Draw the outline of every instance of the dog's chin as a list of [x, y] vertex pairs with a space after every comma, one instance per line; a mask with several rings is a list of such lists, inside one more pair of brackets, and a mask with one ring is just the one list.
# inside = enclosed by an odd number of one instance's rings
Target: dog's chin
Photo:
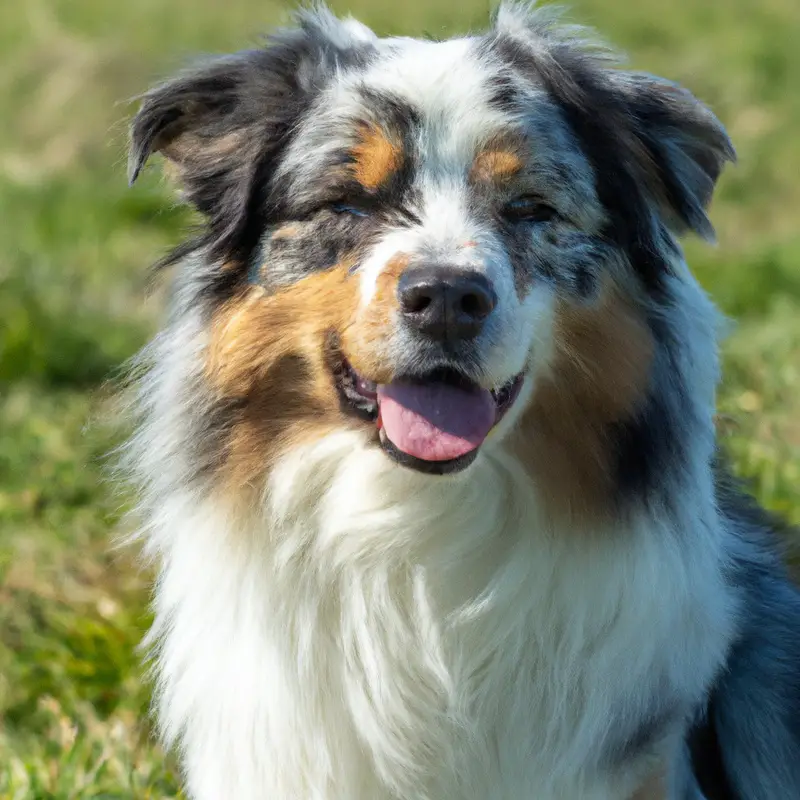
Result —
[[461, 472], [474, 463], [485, 440], [517, 401], [524, 379], [521, 372], [497, 388], [487, 389], [457, 370], [439, 369], [420, 374], [400, 376], [388, 384], [379, 385], [354, 369], [344, 356], [339, 356], [332, 365], [332, 372], [342, 408], [345, 412], [374, 426], [377, 441], [385, 455], [401, 466], [429, 475], [450, 475]]

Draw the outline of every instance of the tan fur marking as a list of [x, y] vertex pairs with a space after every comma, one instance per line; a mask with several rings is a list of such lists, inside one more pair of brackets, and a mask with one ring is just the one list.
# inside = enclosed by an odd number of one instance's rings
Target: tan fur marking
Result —
[[392, 378], [392, 374], [387, 369], [386, 365], [389, 360], [389, 355], [386, 351], [386, 337], [392, 326], [392, 318], [397, 310], [397, 282], [408, 265], [409, 256], [404, 253], [397, 253], [387, 261], [378, 278], [374, 296], [359, 318], [358, 325], [350, 325], [342, 337], [343, 348], [351, 364], [362, 374], [379, 383], [388, 383]]
[[470, 176], [473, 181], [496, 183], [505, 183], [520, 172], [524, 164], [518, 153], [511, 149], [495, 148], [484, 150], [476, 156], [471, 169]]
[[382, 187], [402, 165], [404, 158], [404, 154], [401, 145], [387, 136], [386, 132], [374, 125], [364, 125], [359, 130], [360, 141], [350, 150], [353, 160], [351, 167], [356, 180], [365, 188], [372, 191]]
[[342, 337], [344, 351], [353, 366], [361, 373], [378, 382], [388, 382], [393, 378], [386, 365], [389, 360], [389, 355], [386, 350], [386, 335], [392, 329], [393, 319], [398, 307], [397, 290], [397, 281], [408, 266], [410, 258], [406, 253], [396, 253], [387, 263], [378, 276], [375, 293], [369, 305], [360, 316], [357, 326], [350, 325]]
[[270, 464], [282, 453], [302, 442], [342, 428], [369, 425], [342, 413], [326, 353], [332, 333], [338, 337], [342, 351], [353, 366], [367, 378], [385, 383], [394, 377], [385, 368], [389, 361], [388, 342], [398, 279], [408, 264], [408, 257], [400, 253], [389, 261], [378, 280], [377, 294], [367, 308], [360, 307], [359, 281], [349, 273], [349, 262], [307, 278], [272, 295], [260, 287], [251, 287], [222, 307], [212, 321], [205, 371], [207, 380], [220, 399], [235, 401], [238, 407], [223, 457], [223, 484], [236, 494], [238, 487], [259, 486]]
[[271, 294], [258, 287], [252, 287], [219, 310], [213, 320], [206, 364], [206, 377], [220, 398], [237, 401], [241, 409], [233, 426], [224, 455], [224, 477], [229, 487], [257, 485], [276, 456], [302, 441], [354, 423], [339, 410], [339, 401], [325, 358], [326, 341], [330, 332], [340, 332], [352, 315], [357, 297], [357, 283], [349, 278], [347, 266], [343, 265], [306, 279], [287, 289]]
[[609, 425], [629, 418], [643, 398], [648, 386], [654, 347], [652, 335], [641, 312], [620, 288], [607, 283], [596, 306], [579, 308], [563, 305], [556, 311], [556, 353], [550, 374], [540, 379], [530, 403], [522, 417], [520, 435], [512, 437], [512, 443], [538, 484], [544, 501], [556, 513], [576, 517], [603, 517], [612, 511], [613, 445], [608, 436]]
[[282, 240], [296, 238], [301, 232], [301, 226], [296, 223], [288, 223], [276, 229], [271, 235], [271, 240]]

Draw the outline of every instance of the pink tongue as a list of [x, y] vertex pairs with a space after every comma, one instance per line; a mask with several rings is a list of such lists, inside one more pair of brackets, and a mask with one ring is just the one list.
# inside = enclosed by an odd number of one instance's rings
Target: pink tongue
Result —
[[426, 461], [444, 461], [459, 457], [477, 448], [487, 436], [495, 421], [496, 406], [490, 391], [480, 389], [468, 390], [441, 383], [422, 385], [398, 382], [378, 386], [377, 392], [380, 410], [380, 417], [386, 435], [395, 447], [407, 454]]

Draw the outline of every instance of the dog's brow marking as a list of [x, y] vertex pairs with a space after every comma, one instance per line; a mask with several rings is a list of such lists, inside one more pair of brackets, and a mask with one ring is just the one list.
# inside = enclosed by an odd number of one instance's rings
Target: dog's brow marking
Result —
[[298, 224], [290, 223], [280, 227], [272, 233], [271, 238], [273, 240], [291, 239], [299, 235], [301, 229]]
[[487, 149], [478, 154], [473, 163], [470, 173], [472, 180], [477, 181], [496, 183], [502, 183], [514, 177], [523, 168], [523, 162], [519, 155], [511, 148], [498, 146]]
[[390, 139], [385, 131], [374, 125], [362, 125], [359, 129], [359, 141], [351, 150], [353, 162], [351, 166], [356, 179], [365, 189], [374, 190], [380, 188], [402, 165], [404, 158], [403, 150], [399, 143]]

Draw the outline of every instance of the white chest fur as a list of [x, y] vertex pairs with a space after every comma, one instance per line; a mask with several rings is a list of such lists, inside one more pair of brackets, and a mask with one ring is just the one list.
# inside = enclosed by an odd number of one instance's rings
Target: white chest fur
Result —
[[719, 571], [720, 542], [713, 518], [685, 503], [693, 528], [672, 520], [642, 519], [623, 531], [558, 531], [537, 513], [533, 490], [518, 466], [499, 455], [482, 457], [465, 476], [433, 480], [399, 468], [349, 434], [340, 434], [294, 454], [274, 471], [259, 523], [242, 523], [193, 497], [173, 498], [153, 525], [151, 543], [160, 550], [163, 566], [156, 599], [161, 718], [167, 739], [181, 738], [190, 789], [198, 800], [381, 800], [391, 798], [443, 800], [621, 800], [639, 775], [608, 760], [612, 741], [672, 703], [679, 710], [698, 699], [721, 661], [731, 631], [732, 608]]

